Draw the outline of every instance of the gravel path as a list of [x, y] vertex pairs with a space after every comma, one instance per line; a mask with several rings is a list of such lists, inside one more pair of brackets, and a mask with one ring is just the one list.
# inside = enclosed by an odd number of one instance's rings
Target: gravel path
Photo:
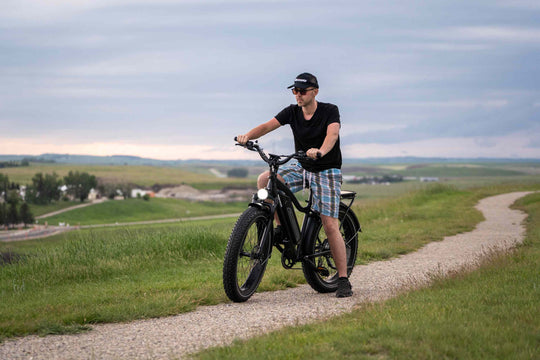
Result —
[[43, 337], [31, 336], [7, 341], [0, 345], [0, 359], [164, 359], [179, 358], [203, 348], [230, 343], [236, 338], [246, 338], [286, 326], [300, 324], [350, 311], [359, 303], [378, 301], [398, 295], [400, 291], [411, 286], [428, 285], [431, 274], [443, 274], [468, 266], [474, 266], [483, 255], [492, 250], [505, 250], [524, 240], [525, 229], [522, 223], [527, 214], [507, 208], [517, 199], [527, 194], [526, 191], [495, 196], [481, 200], [477, 207], [487, 219], [480, 223], [474, 231], [445, 238], [443, 241], [430, 243], [416, 252], [391, 260], [355, 267], [351, 280], [355, 292], [353, 298], [337, 299], [331, 294], [318, 294], [306, 285], [287, 290], [257, 294], [245, 304], [225, 304], [203, 307], [193, 312], [165, 318], [137, 321], [129, 323], [96, 325], [91, 332], [75, 335], [64, 335]]

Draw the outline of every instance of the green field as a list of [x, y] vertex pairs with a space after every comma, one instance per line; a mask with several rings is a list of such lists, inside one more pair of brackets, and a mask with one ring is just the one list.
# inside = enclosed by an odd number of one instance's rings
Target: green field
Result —
[[489, 163], [475, 162], [467, 163], [462, 163], [404, 164], [377, 164], [365, 166], [346, 163], [343, 167], [344, 174], [351, 175], [371, 175], [394, 174], [401, 175], [405, 177], [431, 177], [450, 178], [473, 177], [504, 177], [515, 176], [540, 175], [540, 163], [510, 163], [498, 162]]
[[38, 221], [42, 224], [46, 222], [52, 226], [61, 222], [77, 225], [110, 224], [143, 221], [185, 218], [198, 216], [228, 214], [242, 212], [245, 208], [247, 202], [235, 203], [201, 202], [194, 202], [186, 200], [162, 198], [153, 198], [148, 201], [133, 198], [119, 201], [108, 201], [81, 208], [76, 209], [53, 216], [43, 218]]
[[[9, 176], [10, 181], [22, 184], [31, 184], [32, 177], [38, 172], [47, 173], [55, 172], [61, 177], [66, 176], [69, 171], [87, 172], [96, 176], [101, 183], [124, 184], [132, 184], [144, 187], [149, 187], [156, 184], [167, 185], [189, 184], [200, 189], [219, 188], [229, 185], [250, 185], [254, 183], [255, 174], [265, 169], [261, 160], [261, 166], [249, 167], [251, 176], [249, 179], [218, 178], [209, 171], [210, 165], [200, 166], [195, 165], [176, 167], [142, 166], [53, 164], [31, 163], [31, 166], [25, 167], [3, 168], [0, 172]], [[347, 163], [343, 165], [343, 174], [348, 175], [367, 175], [396, 174], [404, 176], [423, 177], [439, 177], [443, 180], [454, 179], [480, 178], [478, 179], [528, 178], [540, 175], [540, 163], [481, 163], [423, 164], [375, 164], [365, 165], [360, 162], [356, 164]], [[224, 174], [233, 167], [217, 164], [212, 166]]]
[[25, 167], [3, 168], [0, 172], [9, 176], [11, 182], [23, 184], [31, 184], [33, 176], [37, 173], [57, 173], [61, 178], [67, 175], [71, 171], [87, 172], [97, 177], [98, 182], [108, 184], [132, 184], [143, 187], [150, 187], [156, 184], [169, 185], [189, 184], [199, 189], [218, 188], [232, 184], [251, 184], [253, 180], [241, 179], [219, 178], [212, 174], [206, 169], [197, 172], [182, 168], [174, 167], [142, 166], [93, 165], [59, 164], [41, 164], [31, 163], [31, 166]]
[[[6, 337], [28, 334], [64, 333], [84, 330], [88, 324], [121, 321], [169, 315], [192, 310], [198, 306], [228, 301], [222, 289], [221, 274], [222, 261], [227, 239], [235, 220], [223, 219], [186, 223], [78, 230], [41, 240], [0, 244], [0, 251], [14, 253], [20, 257], [18, 262], [0, 267], [0, 335]], [[429, 188], [395, 197], [358, 201], [355, 208], [364, 228], [359, 247], [358, 264], [385, 259], [412, 251], [431, 241], [441, 240], [444, 236], [471, 230], [482, 217], [473, 207], [479, 198], [498, 193], [525, 189], [521, 186], [488, 187], [471, 191], [466, 191], [433, 183]], [[259, 291], [282, 289], [304, 282], [301, 272], [283, 270], [279, 263], [279, 256], [274, 256]], [[526, 189], [540, 189], [539, 185]], [[140, 200], [143, 205], [153, 203]]]
[[[50, 334], [86, 331], [91, 324], [123, 321], [171, 315], [193, 310], [198, 306], [228, 302], [221, 285], [222, 260], [227, 240], [236, 219], [227, 219], [77, 230], [39, 240], [0, 244], [0, 252], [14, 255], [15, 262], [0, 267], [0, 338], [32, 334]], [[522, 305], [521, 295], [527, 304], [539, 304], [537, 249], [536, 245], [523, 249], [532, 252], [517, 256], [521, 261], [495, 258], [494, 265], [485, 265], [488, 270], [439, 282], [434, 287], [407, 295], [380, 305], [373, 305], [357, 310], [353, 315], [302, 328], [308, 335], [302, 337], [296, 327], [232, 347], [203, 354], [202, 357], [260, 357], [260, 348], [273, 349], [273, 344], [279, 343], [281, 347], [269, 353], [271, 358], [323, 357], [336, 348], [347, 348], [357, 358], [468, 358], [459, 348], [478, 347], [476, 358], [504, 358], [508, 351], [520, 354], [517, 358], [527, 358], [535, 345], [531, 345], [531, 332], [538, 334], [538, 323], [531, 325], [524, 311], [539, 310]], [[513, 191], [540, 190], [539, 166], [519, 164], [486, 164], [488, 171], [470, 166], [446, 171], [437, 184], [407, 181], [390, 185], [344, 184], [344, 188], [359, 192], [354, 208], [362, 224], [357, 264], [386, 259], [414, 251], [428, 242], [440, 240], [445, 236], [471, 230], [483, 217], [473, 206], [482, 197]], [[43, 219], [53, 225], [59, 222], [84, 225], [167, 219], [214, 214], [239, 213], [245, 208], [247, 202], [223, 204], [152, 198], [149, 202], [139, 199], [105, 202]], [[128, 166], [123, 173], [128, 183], [145, 182], [150, 185], [176, 176], [179, 181], [209, 188], [230, 185], [232, 181], [180, 169]], [[258, 291], [269, 291], [293, 287], [304, 282], [302, 272], [284, 270], [279, 263], [279, 256], [274, 256]], [[41, 165], [42, 169], [92, 171], [103, 171], [102, 179], [117, 179], [117, 171], [125, 167]], [[509, 306], [496, 308], [505, 317], [490, 319], [491, 300], [479, 297], [473, 290], [484, 283], [486, 296], [503, 297]], [[503, 336], [511, 339], [505, 349], [489, 352], [481, 345], [487, 341], [500, 342]], [[419, 171], [423, 168], [440, 171], [444, 166], [424, 166], [407, 170], [403, 165], [381, 166], [382, 171]], [[38, 215], [77, 203], [60, 202], [47, 206], [33, 206], [33, 212]], [[522, 207], [533, 214], [538, 214], [538, 195], [520, 203]], [[531, 226], [528, 244], [538, 240], [538, 219]], [[527, 281], [505, 280], [503, 274], [517, 272]], [[463, 329], [458, 325], [465, 319], [470, 323], [487, 323], [485, 330], [479, 325]], [[471, 345], [463, 337], [473, 338], [470, 332], [481, 333], [480, 340]], [[457, 316], [435, 317], [441, 306]], [[471, 304], [468, 312], [459, 312], [458, 304]], [[491, 283], [502, 290], [489, 296]], [[523, 335], [511, 335], [523, 327]], [[498, 325], [503, 330], [500, 336], [495, 329]], [[342, 328], [351, 336], [342, 337]], [[23, 176], [33, 176], [35, 168]], [[252, 185], [254, 178], [242, 181]], [[507, 270], [494, 272], [494, 267]], [[423, 346], [416, 346], [421, 337]], [[337, 353], [346, 358], [348, 353]], [[515, 297], [505, 295], [522, 294]]]
[[36, 217], [72, 207], [79, 205], [81, 205], [81, 201], [57, 201], [50, 204], [43, 205], [31, 204], [30, 203], [30, 207], [33, 215]]
[[462, 272], [446, 279], [436, 279], [433, 285], [427, 288], [406, 293], [382, 303], [362, 305], [353, 312], [332, 319], [298, 327], [290, 327], [245, 341], [236, 341], [232, 346], [210, 349], [196, 355], [196, 359], [310, 359], [331, 357], [338, 359], [527, 359], [537, 359], [540, 342], [540, 285], [540, 192], [518, 200], [517, 207], [529, 214], [526, 241], [517, 250], [509, 254], [493, 254], [484, 261], [480, 269], [471, 273]]

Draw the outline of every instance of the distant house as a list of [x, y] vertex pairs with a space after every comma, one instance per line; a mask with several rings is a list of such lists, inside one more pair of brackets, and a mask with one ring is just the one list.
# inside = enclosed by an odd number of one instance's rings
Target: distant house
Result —
[[146, 195], [147, 195], [152, 198], [155, 197], [155, 193], [152, 191], [145, 190], [141, 189], [132, 189], [131, 192], [131, 197], [134, 198], [142, 197]]
[[19, 194], [21, 198], [21, 200], [22, 198], [24, 202], [25, 200], [26, 195], [26, 191], [27, 187], [25, 185], [21, 185], [19, 190]]
[[89, 201], [93, 201], [97, 200], [100, 196], [98, 191], [93, 188], [89, 191], [88, 198]]

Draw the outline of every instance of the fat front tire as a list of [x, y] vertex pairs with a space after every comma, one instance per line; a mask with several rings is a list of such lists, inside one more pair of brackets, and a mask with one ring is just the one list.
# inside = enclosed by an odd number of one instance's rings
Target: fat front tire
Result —
[[261, 209], [254, 207], [249, 207], [238, 219], [229, 238], [224, 260], [223, 273], [223, 279], [224, 289], [229, 299], [235, 302], [243, 302], [248, 300], [256, 291], [265, 271], [272, 246], [270, 238], [261, 249], [261, 242], [263, 234], [267, 226], [271, 224], [268, 213]]
[[[327, 237], [321, 224], [311, 239], [307, 239], [305, 246], [305, 253], [309, 258], [302, 261], [302, 266], [305, 278], [309, 285], [315, 290], [321, 293], [335, 292], [337, 289], [339, 276], [335, 262], [330, 251], [330, 246]], [[358, 244], [358, 234], [359, 228], [353, 218], [352, 210], [344, 206], [340, 206], [339, 217], [340, 227], [342, 236], [345, 242], [347, 258], [347, 274], [351, 274], [356, 261]], [[322, 252], [324, 255], [308, 256]]]

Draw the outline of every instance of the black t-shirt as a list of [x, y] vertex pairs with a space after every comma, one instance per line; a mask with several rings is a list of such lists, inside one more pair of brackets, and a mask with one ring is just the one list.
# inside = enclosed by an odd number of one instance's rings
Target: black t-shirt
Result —
[[[320, 148], [322, 145], [327, 134], [327, 128], [330, 123], [340, 123], [339, 111], [337, 106], [329, 103], [318, 102], [316, 111], [310, 120], [305, 120], [301, 107], [297, 105], [291, 105], [287, 107], [275, 116], [281, 125], [289, 124], [293, 132], [296, 151], [301, 150], [306, 151], [312, 148]], [[300, 161], [303, 168], [311, 172], [317, 172], [333, 168], [341, 168], [342, 162], [342, 158], [340, 148], [340, 142], [339, 137], [331, 151], [317, 161]]]

